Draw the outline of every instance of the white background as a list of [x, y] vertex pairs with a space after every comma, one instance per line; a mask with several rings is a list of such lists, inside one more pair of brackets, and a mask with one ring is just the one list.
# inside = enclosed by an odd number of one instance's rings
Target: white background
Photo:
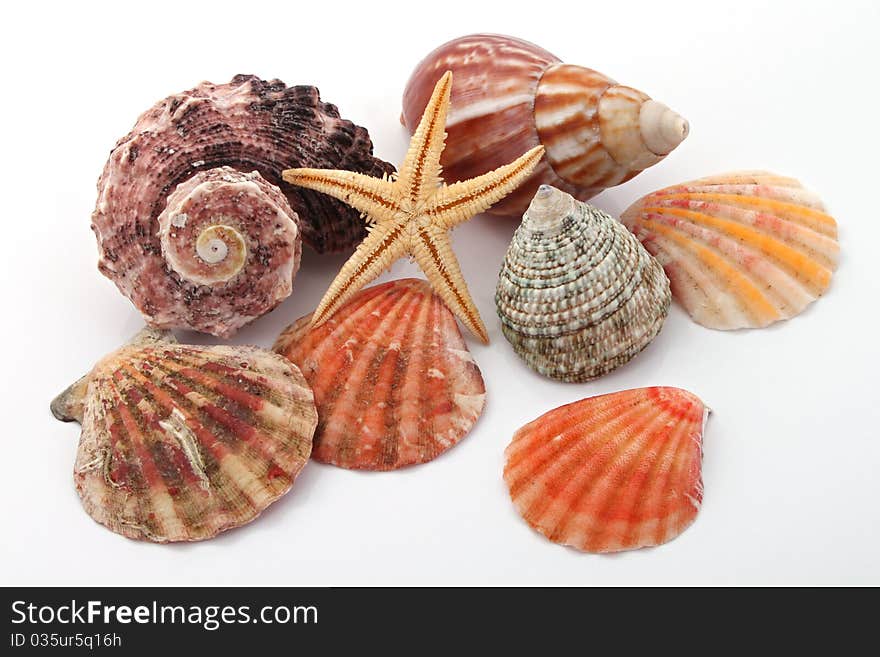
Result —
[[[441, 3], [392, 2], [204, 2], [9, 4], [2, 20], [2, 305], [2, 419], [0, 584], [253, 584], [257, 585], [458, 584], [761, 584], [880, 583], [880, 396], [877, 391], [880, 218], [878, 214], [878, 78], [880, 10], [875, 2], [793, 3], [625, 2]], [[125, 540], [94, 523], [81, 507], [71, 477], [79, 427], [54, 421], [47, 408], [51, 398], [142, 326], [137, 311], [96, 268], [96, 245], [89, 226], [97, 179], [111, 146], [153, 102], [206, 80], [223, 83], [239, 72], [315, 86], [345, 117], [369, 128], [378, 156], [398, 164], [409, 140], [398, 120], [402, 90], [412, 68], [433, 46], [477, 30], [507, 33], [534, 41], [571, 63], [593, 67], [668, 104], [691, 120], [691, 136], [663, 163], [594, 199], [596, 205], [616, 215], [642, 194], [695, 177], [743, 168], [763, 168], [797, 177], [822, 195], [840, 225], [842, 261], [827, 295], [798, 318], [766, 330], [724, 333], [703, 329], [675, 307], [658, 339], [629, 365], [590, 384], [574, 385], [543, 379], [522, 365], [501, 335], [493, 301], [497, 271], [516, 223], [484, 215], [459, 228], [453, 237], [466, 279], [490, 331], [491, 347], [468, 342], [487, 382], [488, 406], [474, 430], [460, 445], [430, 464], [391, 473], [355, 473], [311, 462], [288, 494], [253, 524], [201, 544], [162, 546]], [[651, 384], [689, 388], [713, 408], [704, 440], [705, 503], [693, 527], [668, 545], [609, 557], [583, 554], [550, 543], [527, 527], [513, 509], [501, 478], [503, 451], [516, 428], [557, 405], [592, 395]], [[235, 342], [270, 346], [282, 327], [312, 309], [345, 259], [306, 251], [291, 299], [235, 337]], [[384, 279], [420, 274], [414, 264], [400, 261]], [[181, 338], [209, 343], [208, 338], [182, 333]]]

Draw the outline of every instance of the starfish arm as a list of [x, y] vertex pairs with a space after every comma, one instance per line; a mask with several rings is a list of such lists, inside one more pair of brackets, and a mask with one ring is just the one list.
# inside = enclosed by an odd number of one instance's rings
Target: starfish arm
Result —
[[390, 225], [374, 224], [369, 230], [369, 234], [342, 267], [322, 299], [312, 317], [311, 327], [320, 326], [365, 285], [373, 280], [392, 265], [399, 258], [406, 253], [407, 247], [402, 225], [394, 224]]
[[489, 341], [486, 328], [472, 299], [462, 275], [459, 264], [451, 248], [448, 235], [444, 230], [433, 226], [428, 226], [421, 229], [415, 238], [412, 251], [414, 257], [433, 288], [445, 303], [468, 329], [486, 345]]
[[396, 202], [391, 181], [344, 170], [300, 168], [284, 170], [282, 174], [283, 179], [288, 183], [323, 193], [338, 199], [367, 215], [371, 220], [378, 221], [388, 218], [400, 210]]
[[445, 124], [450, 101], [452, 82], [452, 72], [447, 72], [438, 81], [417, 128], [412, 137], [409, 148], [399, 172], [398, 180], [414, 207], [422, 203], [442, 184], [440, 158], [445, 145]]
[[448, 229], [462, 223], [471, 217], [486, 210], [515, 189], [529, 177], [543, 155], [544, 151], [543, 146], [536, 146], [516, 160], [493, 171], [474, 178], [449, 185], [437, 190], [425, 212], [432, 216], [435, 223]]

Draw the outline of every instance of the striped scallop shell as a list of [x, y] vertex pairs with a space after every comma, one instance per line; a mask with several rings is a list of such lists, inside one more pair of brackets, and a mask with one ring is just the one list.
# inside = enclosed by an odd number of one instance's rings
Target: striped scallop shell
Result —
[[622, 221], [662, 263], [671, 282], [673, 294], [695, 321], [711, 329], [758, 328], [797, 315], [827, 290], [838, 261], [837, 221], [826, 213], [823, 203], [796, 180], [764, 172], [737, 172], [705, 178], [660, 190], [637, 201], [622, 216]]
[[350, 469], [387, 470], [430, 461], [459, 442], [469, 432], [481, 414], [486, 399], [483, 378], [462, 337], [453, 315], [423, 279], [404, 279], [365, 288], [317, 329], [308, 327], [312, 315], [305, 316], [282, 332], [274, 349], [298, 365], [314, 390], [319, 418], [312, 455], [317, 460]]
[[273, 353], [253, 347], [229, 346], [200, 347], [175, 344], [169, 336], [147, 331], [134, 343], [103, 358], [92, 372], [53, 402], [52, 409], [59, 419], [81, 421], [82, 431], [74, 471], [75, 486], [89, 515], [113, 531], [131, 538], [160, 542], [202, 540], [255, 519], [263, 509], [287, 492], [309, 457], [317, 415], [311, 391], [296, 366]]
[[659, 264], [620, 223], [608, 215], [552, 187], [543, 186], [538, 191], [510, 245], [499, 276], [495, 299], [503, 333], [519, 356], [532, 368], [543, 375], [567, 381], [580, 382], [596, 378], [626, 363], [648, 345], [662, 328], [671, 300], [668, 282]]
[[681, 534], [696, 518], [703, 496], [701, 469], [703, 427], [708, 410], [694, 394], [672, 387], [649, 387], [592, 397], [554, 409], [518, 430], [507, 449], [504, 476], [513, 502], [527, 523], [552, 541], [589, 552], [612, 552], [662, 544]]
[[592, 69], [562, 63], [556, 56], [530, 42], [502, 35], [476, 34], [452, 40], [431, 52], [415, 69], [404, 91], [402, 121], [412, 133], [416, 128], [436, 82], [447, 71], [453, 71], [451, 106], [446, 122], [447, 139], [442, 158], [445, 179], [450, 182], [472, 178], [500, 167], [539, 143], [545, 147], [545, 155], [528, 181], [492, 208], [491, 213], [508, 216], [521, 216], [540, 184], [553, 185], [584, 201], [606, 188], [623, 182], [659, 161], [682, 141], [689, 131], [687, 121], [640, 91], [622, 85]]

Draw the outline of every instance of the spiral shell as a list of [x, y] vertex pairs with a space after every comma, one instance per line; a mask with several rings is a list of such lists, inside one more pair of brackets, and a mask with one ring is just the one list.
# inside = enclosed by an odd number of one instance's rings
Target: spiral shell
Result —
[[274, 349], [298, 365], [313, 388], [319, 416], [312, 456], [317, 460], [352, 469], [387, 470], [430, 461], [460, 442], [478, 420], [485, 402], [485, 388], [480, 371], [469, 352], [454, 317], [424, 280], [402, 279], [364, 289], [319, 327], [309, 329], [311, 315], [302, 318], [282, 332]]
[[828, 290], [839, 256], [836, 221], [826, 213], [822, 201], [796, 180], [761, 171], [747, 171], [718, 175], [666, 188], [645, 196], [624, 212], [621, 219], [662, 264], [671, 282], [673, 295], [695, 321], [711, 329], [759, 328], [798, 314]]
[[127, 537], [158, 542], [202, 540], [255, 519], [263, 509], [287, 492], [309, 457], [317, 416], [311, 391], [296, 366], [273, 353], [253, 347], [227, 346], [200, 347], [176, 344], [170, 334], [147, 329], [130, 344], [105, 357], [87, 375], [52, 402], [52, 411], [60, 420], [81, 422], [82, 430], [73, 477], [85, 510], [98, 522]]
[[545, 156], [528, 181], [489, 211], [498, 215], [519, 216], [524, 212], [539, 185], [547, 183], [585, 201], [604, 189], [621, 183], [666, 157], [688, 134], [688, 122], [664, 105], [593, 70], [563, 63], [555, 56], [530, 42], [501, 35], [477, 34], [453, 40], [434, 50], [417, 66], [405, 88], [401, 121], [413, 132], [436, 82], [447, 69], [453, 71], [452, 103], [446, 126], [448, 136], [443, 158], [444, 176], [449, 182], [471, 178], [494, 169], [540, 143], [545, 147]]
[[308, 86], [286, 87], [284, 83], [239, 75], [227, 84], [202, 83], [193, 89], [162, 100], [140, 117], [131, 132], [116, 144], [98, 182], [98, 198], [92, 221], [99, 247], [99, 267], [140, 310], [149, 325], [160, 328], [186, 328], [226, 337], [272, 308], [290, 294], [303, 238], [318, 251], [342, 250], [358, 244], [364, 235], [364, 224], [356, 211], [328, 196], [293, 187], [281, 179], [281, 170], [291, 167], [342, 168], [382, 177], [394, 168], [372, 156], [372, 145], [366, 130], [340, 118], [336, 107], [321, 101], [317, 89]]
[[517, 510], [530, 526], [552, 541], [588, 552], [612, 552], [662, 544], [678, 536], [695, 520], [704, 496], [701, 472], [703, 430], [708, 410], [696, 396], [679, 388], [651, 387], [624, 391], [585, 399], [550, 411], [518, 430], [505, 452], [504, 479]]
[[567, 381], [580, 382], [596, 378], [626, 363], [649, 344], [661, 329], [671, 302], [669, 283], [660, 265], [619, 222], [608, 215], [551, 186], [541, 186], [513, 237], [500, 273], [495, 298], [503, 333], [519, 356], [532, 368], [543, 375]]

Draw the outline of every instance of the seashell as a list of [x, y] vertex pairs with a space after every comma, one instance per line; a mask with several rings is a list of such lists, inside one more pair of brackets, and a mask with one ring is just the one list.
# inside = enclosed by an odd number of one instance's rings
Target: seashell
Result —
[[169, 333], [146, 328], [128, 345], [106, 356], [84, 377], [52, 402], [52, 412], [60, 420], [81, 422], [82, 430], [74, 471], [75, 485], [86, 511], [96, 521], [129, 538], [160, 542], [202, 540], [255, 519], [263, 509], [287, 492], [308, 459], [317, 416], [311, 391], [297, 368], [276, 354], [253, 347], [229, 346], [200, 347], [177, 344]]
[[545, 146], [545, 156], [528, 181], [488, 212], [506, 216], [521, 216], [540, 184], [549, 184], [585, 201], [604, 189], [622, 183], [664, 158], [688, 135], [688, 122], [664, 105], [589, 68], [565, 64], [549, 52], [529, 42], [503, 35], [477, 34], [455, 39], [434, 50], [417, 66], [405, 88], [401, 121], [413, 133], [437, 80], [449, 69], [453, 72], [452, 103], [446, 126], [448, 136], [442, 160], [445, 179], [450, 182], [471, 178], [494, 169], [539, 144]]
[[539, 188], [511, 242], [500, 273], [495, 298], [502, 331], [518, 355], [533, 369], [546, 376], [566, 381], [581, 382], [598, 377], [624, 364], [647, 346], [661, 330], [671, 302], [669, 283], [660, 265], [619, 222], [603, 212], [545, 184]]
[[287, 88], [283, 83], [240, 75], [227, 84], [202, 83], [193, 89], [162, 100], [140, 117], [131, 132], [114, 146], [98, 184], [98, 198], [92, 220], [99, 247], [99, 268], [136, 305], [149, 325], [160, 328], [187, 328], [227, 337], [248, 322], [272, 309], [291, 292], [293, 279], [298, 267], [301, 238], [321, 252], [351, 248], [364, 238], [364, 223], [354, 209], [325, 195], [292, 186], [281, 179], [281, 170], [294, 166], [342, 168], [379, 176], [393, 171], [393, 166], [372, 157], [372, 145], [366, 130], [340, 118], [336, 107], [321, 101], [317, 89], [305, 86]]
[[839, 256], [836, 221], [826, 213], [822, 201], [794, 179], [758, 171], [745, 171], [713, 176], [666, 188], [643, 197], [624, 212], [621, 219], [662, 264], [671, 283], [673, 295], [696, 322], [710, 328], [721, 329], [758, 328], [797, 315], [827, 290]]
[[662, 544], [678, 536], [695, 520], [703, 498], [703, 486], [701, 477], [702, 437], [708, 410], [694, 394], [672, 387], [648, 387], [592, 397], [554, 409], [518, 430], [506, 450], [504, 476], [512, 501], [525, 522], [552, 541], [588, 552], [612, 552]]
[[273, 348], [298, 365], [313, 388], [319, 416], [312, 455], [317, 460], [350, 469], [388, 470], [430, 461], [458, 443], [469, 432], [481, 414], [486, 399], [483, 378], [468, 349], [452, 314], [424, 280], [404, 279], [365, 288], [320, 326], [309, 330], [311, 314], [300, 319], [283, 332]]

